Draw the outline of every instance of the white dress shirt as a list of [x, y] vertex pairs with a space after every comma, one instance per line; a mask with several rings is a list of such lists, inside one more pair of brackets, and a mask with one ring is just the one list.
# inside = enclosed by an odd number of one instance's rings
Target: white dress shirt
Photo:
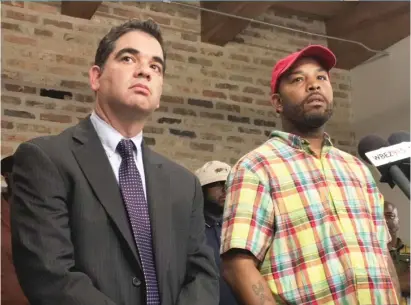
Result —
[[[126, 139], [120, 133], [102, 119], [93, 111], [90, 117], [90, 119], [100, 139], [112, 168], [118, 183], [119, 183], [119, 172], [120, 166], [122, 159], [120, 155], [116, 150], [118, 144], [122, 139]], [[146, 189], [146, 185], [143, 162], [141, 145], [143, 138], [143, 133], [141, 132], [136, 136], [130, 139], [135, 145], [137, 151], [134, 151], [134, 159], [141, 177], [145, 196], [147, 201]]]

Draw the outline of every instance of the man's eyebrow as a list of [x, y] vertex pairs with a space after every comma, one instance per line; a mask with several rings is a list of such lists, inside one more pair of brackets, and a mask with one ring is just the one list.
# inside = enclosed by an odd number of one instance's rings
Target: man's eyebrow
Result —
[[[136, 55], [140, 53], [140, 51], [136, 49], [132, 48], [123, 48], [116, 54], [115, 59], [119, 59], [123, 54], [128, 53], [134, 55]], [[158, 56], [154, 56], [153, 55], [152, 60], [162, 65], [163, 69], [164, 67], [164, 62], [162, 58]]]
[[117, 52], [117, 53], [115, 57], [115, 59], [119, 59], [124, 53], [129, 53], [133, 55], [136, 55], [140, 53], [140, 51], [136, 49], [132, 48], [124, 48]]
[[[284, 76], [289, 77], [296, 74], [303, 74], [305, 73], [301, 70], [296, 70], [289, 72]], [[317, 69], [316, 72], [327, 72], [326, 69], [325, 69], [321, 67]]]

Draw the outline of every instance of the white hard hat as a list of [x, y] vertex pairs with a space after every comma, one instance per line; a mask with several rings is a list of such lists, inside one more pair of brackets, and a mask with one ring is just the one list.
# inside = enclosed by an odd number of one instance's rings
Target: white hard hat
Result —
[[231, 166], [223, 162], [217, 161], [210, 161], [205, 164], [200, 168], [195, 171], [196, 176], [197, 176], [200, 181], [201, 186], [203, 186], [212, 183], [222, 181], [226, 181], [229, 173], [231, 169]]

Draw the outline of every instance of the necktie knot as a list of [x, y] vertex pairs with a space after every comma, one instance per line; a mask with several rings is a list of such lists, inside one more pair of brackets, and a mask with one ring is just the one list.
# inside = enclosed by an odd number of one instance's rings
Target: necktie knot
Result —
[[126, 159], [130, 157], [133, 157], [133, 151], [135, 146], [132, 140], [124, 139], [123, 139], [118, 143], [117, 148], [117, 150], [122, 158], [122, 159]]

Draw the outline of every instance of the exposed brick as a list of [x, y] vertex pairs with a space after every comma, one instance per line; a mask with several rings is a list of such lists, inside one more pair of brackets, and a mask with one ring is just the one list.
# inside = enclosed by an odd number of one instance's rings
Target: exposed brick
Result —
[[188, 59], [188, 62], [192, 64], [198, 64], [202, 66], [212, 66], [212, 61], [208, 59], [195, 57], [190, 56]]
[[12, 6], [17, 7], [24, 8], [24, 1], [2, 1], [1, 4], [4, 5]]
[[188, 104], [190, 105], [202, 107], [207, 108], [213, 108], [213, 102], [206, 100], [195, 99], [189, 98], [188, 100]]
[[210, 90], [203, 90], [203, 96], [213, 98], [219, 98], [226, 99], [227, 97], [224, 93]]
[[234, 90], [238, 90], [238, 85], [231, 84], [227, 83], [218, 83], [214, 86], [218, 89], [223, 89]]
[[269, 88], [270, 88], [271, 84], [270, 85], [270, 80], [266, 79], [257, 79], [256, 84], [259, 85]]
[[18, 97], [2, 95], [1, 98], [1, 103], [3, 104], [16, 105], [20, 105], [21, 103], [21, 99]]
[[8, 109], [4, 109], [4, 115], [7, 116], [23, 118], [30, 119], [35, 119], [35, 115], [31, 113], [26, 111], [12, 110]]
[[148, 137], [143, 137], [144, 141], [144, 143], [148, 145], [149, 146], [154, 146], [156, 144], [156, 140], [154, 138]]
[[265, 95], [267, 93], [265, 92], [261, 89], [253, 87], [245, 87], [243, 91], [243, 92], [253, 94], [261, 95]]
[[7, 70], [3, 68], [2, 71], [1, 76], [3, 83], [6, 80], [21, 80], [22, 78], [22, 74], [20, 72], [16, 71]]
[[21, 29], [19, 25], [11, 23], [5, 22], [1, 22], [1, 28], [4, 29], [16, 31], [21, 32]]
[[350, 86], [345, 84], [339, 84], [339, 89], [342, 90], [346, 91], [350, 90]]
[[53, 36], [53, 32], [48, 30], [39, 29], [35, 28], [37, 29], [34, 29], [34, 34], [40, 36], [48, 37], [52, 37]]
[[257, 129], [242, 127], [238, 127], [238, 131], [241, 133], [251, 134], [260, 135], [262, 133], [261, 130]]
[[212, 57], [210, 56], [216, 57], [220, 57], [224, 55], [223, 51], [219, 50], [217, 50], [206, 48], [201, 48], [201, 53], [202, 55], [206, 55], [208, 57]]
[[181, 62], [185, 62], [186, 61], [184, 57], [184, 56], [181, 55], [181, 54], [169, 52], [168, 54], [167, 52], [167, 60], [172, 60]]
[[73, 29], [73, 27], [72, 23], [67, 22], [63, 21], [59, 21], [53, 20], [46, 18], [44, 18], [43, 23], [45, 25], [49, 25], [65, 29]]
[[194, 142], [190, 142], [190, 144], [189, 145], [192, 150], [199, 151], [206, 151], [213, 152], [214, 150], [214, 145], [212, 144], [202, 143]]
[[13, 133], [14, 134], [8, 134], [2, 133], [1, 136], [2, 141], [7, 142], [15, 142], [19, 143], [27, 141], [31, 138], [30, 136]]
[[14, 149], [11, 146], [1, 145], [1, 152], [2, 156], [11, 155], [14, 153]]
[[243, 103], [252, 103], [253, 99], [251, 97], [241, 96], [230, 94], [230, 96], [229, 96], [232, 101]]
[[61, 109], [64, 111], [75, 112], [81, 113], [85, 113], [87, 114], [91, 113], [91, 108], [89, 107], [78, 106], [71, 104], [65, 106]]
[[191, 109], [183, 108], [174, 108], [173, 111], [173, 113], [186, 116], [194, 116], [194, 117], [198, 115]]
[[201, 112], [200, 115], [200, 117], [205, 118], [211, 119], [224, 120], [224, 115], [220, 113], [213, 113], [205, 112]]
[[179, 124], [183, 121], [180, 119], [166, 117], [162, 117], [158, 119], [157, 122], [161, 124]]
[[220, 71], [210, 70], [207, 68], [202, 67], [200, 71], [202, 75], [216, 79], [216, 78], [221, 79], [225, 79], [226, 77], [226, 73], [224, 71]]
[[253, 64], [261, 65], [271, 69], [275, 64], [277, 62], [273, 59], [268, 59], [258, 58], [254, 58], [253, 62], [255, 63]]
[[200, 12], [198, 10], [190, 8], [181, 8], [178, 12], [179, 16], [185, 18], [193, 19], [197, 20], [200, 16]]
[[239, 75], [231, 75], [229, 78], [229, 80], [233, 81], [242, 82], [252, 83], [253, 79], [250, 77]]
[[94, 101], [94, 97], [92, 96], [79, 94], [75, 94], [74, 97], [75, 100], [80, 102], [87, 103], [93, 103]]
[[239, 54], [231, 54], [230, 57], [231, 59], [245, 62], [249, 62], [250, 60], [248, 56]]
[[334, 92], [334, 98], [348, 98], [348, 94], [343, 92], [335, 91]]
[[163, 134], [164, 132], [164, 128], [149, 126], [145, 126], [144, 129], [144, 133], [157, 134]]
[[61, 82], [61, 86], [64, 87], [72, 89], [76, 89], [85, 90], [89, 89], [89, 84], [77, 81], [72, 81], [64, 80], [62, 81]]
[[175, 135], [181, 137], [195, 138], [197, 137], [195, 132], [191, 131], [183, 130], [174, 129], [170, 128], [169, 131], [172, 135]]
[[3, 120], [1, 122], [1, 128], [4, 129], [13, 129], [14, 127], [14, 123], [12, 122], [7, 121]]
[[268, 137], [271, 135], [271, 131], [265, 130], [264, 133], [265, 136]]
[[42, 125], [26, 124], [18, 123], [16, 127], [17, 131], [22, 132], [32, 132], [45, 134], [49, 134], [52, 132], [50, 127], [49, 127]]
[[37, 23], [38, 21], [38, 16], [34, 16], [26, 13], [17, 12], [9, 10], [6, 10], [6, 15], [5, 13], [6, 18], [15, 19], [15, 20], [31, 22], [32, 23]]
[[345, 140], [339, 140], [337, 141], [338, 145], [349, 146], [353, 143], [352, 142], [348, 140], [349, 141]]
[[258, 105], [265, 106], [273, 107], [273, 105], [272, 105], [270, 100], [268, 99], [264, 99], [266, 100], [256, 100], [256, 104]]
[[55, 109], [56, 107], [56, 103], [51, 102], [49, 103], [38, 101], [31, 100], [27, 100], [25, 104], [29, 107], [39, 108], [48, 109]]
[[127, 10], [119, 8], [113, 8], [113, 14], [125, 18], [136, 18], [137, 16], [136, 12], [132, 10]]
[[276, 127], [276, 123], [273, 121], [268, 121], [260, 119], [255, 119], [254, 121], [254, 125], [259, 126], [272, 127]]
[[222, 110], [227, 111], [240, 113], [240, 106], [237, 105], [229, 104], [222, 102], [217, 102], [216, 105], [216, 109], [218, 110]]
[[161, 98], [162, 103], [163, 102], [177, 104], [182, 104], [184, 103], [184, 99], [182, 97], [178, 97], [174, 96], [163, 95]]
[[176, 14], [176, 10], [166, 3], [158, 2], [150, 2], [149, 5], [149, 9], [154, 12], [165, 13], [168, 15], [173, 16], [177, 15]]
[[250, 123], [250, 118], [248, 117], [241, 117], [230, 115], [228, 115], [227, 119], [232, 122], [241, 123]]
[[215, 141], [222, 141], [222, 136], [220, 136], [210, 133], [202, 133], [201, 135], [200, 133], [200, 138], [204, 140]]
[[17, 44], [26, 45], [36, 46], [37, 45], [37, 41], [34, 39], [26, 37], [17, 36], [8, 34], [4, 34], [3, 39], [8, 42]]
[[199, 35], [186, 33], [181, 33], [181, 38], [184, 40], [195, 42], [197, 42], [199, 37]]
[[168, 107], [161, 105], [160, 104], [159, 108], [156, 109], [156, 112], [168, 112]]
[[196, 53], [197, 52], [197, 48], [193, 47], [195, 46], [184, 44], [185, 43], [173, 42], [172, 41], [171, 46], [174, 50], [184, 51], [192, 53]]
[[40, 120], [55, 122], [60, 123], [70, 123], [72, 122], [72, 118], [71, 117], [67, 115], [63, 115], [48, 113], [42, 113], [44, 114], [40, 114]]
[[27, 86], [23, 86], [11, 84], [4, 84], [5, 89], [8, 91], [19, 92], [29, 94], [36, 94], [36, 88]]
[[40, 3], [36, 2], [27, 2], [28, 6], [28, 9], [43, 13], [50, 13], [54, 14], [56, 13], [60, 13], [60, 7], [56, 6], [57, 5], [52, 5], [52, 3], [48, 2], [44, 2]]
[[88, 61], [86, 59], [82, 58], [72, 57], [70, 56], [57, 54], [56, 57], [56, 62], [58, 63], [62, 63], [70, 65], [76, 65], [81, 66], [83, 67], [88, 65]]
[[244, 143], [244, 138], [236, 136], [228, 136], [227, 138], [227, 142], [238, 143]]

